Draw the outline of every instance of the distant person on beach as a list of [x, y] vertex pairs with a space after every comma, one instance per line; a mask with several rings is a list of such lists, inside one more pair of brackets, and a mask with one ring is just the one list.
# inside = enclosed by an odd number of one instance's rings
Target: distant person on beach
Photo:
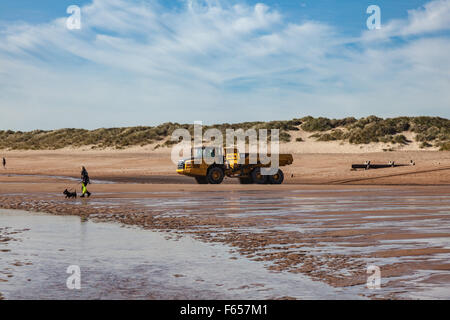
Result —
[[2, 164], [3, 162], [3, 168], [6, 169], [6, 160], [3, 156]]
[[87, 189], [87, 186], [90, 182], [89, 176], [87, 171], [85, 167], [83, 165], [81, 173], [82, 187], [82, 193], [81, 197], [84, 197], [86, 193], [89, 198], [91, 194]]

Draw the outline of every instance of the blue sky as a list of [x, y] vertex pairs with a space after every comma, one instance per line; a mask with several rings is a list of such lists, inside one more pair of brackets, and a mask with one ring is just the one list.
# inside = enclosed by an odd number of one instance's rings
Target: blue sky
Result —
[[[376, 1], [354, 0], [284, 0], [272, 0], [266, 1], [249, 0], [241, 2], [253, 5], [262, 2], [273, 8], [285, 13], [293, 21], [300, 19], [312, 19], [342, 26], [350, 32], [360, 32], [361, 28], [365, 26], [366, 17], [360, 14], [371, 4], [376, 4], [383, 8], [383, 14], [385, 19], [404, 18], [407, 16], [407, 10], [419, 7], [427, 2], [423, 0], [380, 0]], [[14, 21], [21, 20], [34, 23], [43, 23], [62, 16], [69, 5], [75, 4], [81, 6], [91, 3], [91, 0], [22, 0], [18, 1], [10, 0], [5, 0], [0, 3], [0, 20], [5, 21]], [[178, 0], [168, 0], [160, 2], [168, 8], [182, 8], [184, 5], [184, 1]], [[354, 18], [359, 15], [359, 19]]]
[[[138, 125], [152, 125], [168, 121], [213, 123], [284, 119], [308, 115], [334, 117], [377, 115], [385, 117], [403, 115], [427, 115], [450, 116], [450, 22], [450, 0], [419, 1], [415, 0], [337, 1], [323, 0], [275, 1], [169, 0], [96, 0], [92, 1], [58, 0], [2, 0], [0, 7], [0, 129], [49, 129], [67, 127], [89, 128]], [[81, 30], [66, 29], [67, 7], [74, 4], [81, 7]], [[366, 8], [374, 3], [381, 8], [381, 30], [368, 30]]]

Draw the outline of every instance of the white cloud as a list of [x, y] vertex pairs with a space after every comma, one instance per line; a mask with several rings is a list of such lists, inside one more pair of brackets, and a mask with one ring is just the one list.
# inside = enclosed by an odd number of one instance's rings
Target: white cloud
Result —
[[450, 30], [450, 0], [435, 0], [427, 3], [422, 7], [408, 11], [408, 18], [403, 20], [394, 20], [382, 25], [382, 28], [376, 32], [365, 32], [365, 40], [386, 39], [398, 36], [402, 37], [413, 36], [442, 31]]
[[450, 1], [446, 0], [437, 0], [425, 4], [423, 9], [409, 11], [409, 22], [403, 31], [403, 35], [414, 34], [418, 34], [427, 32], [431, 32], [443, 30], [450, 30]]
[[312, 21], [288, 23], [282, 13], [262, 4], [251, 6], [243, 4], [229, 5], [216, 1], [189, 1], [184, 9], [168, 9], [155, 2], [128, 2], [124, 0], [96, 0], [91, 4], [82, 8], [82, 30], [66, 30], [64, 17], [47, 24], [10, 26], [0, 34], [0, 128], [35, 128], [115, 126], [141, 124], [154, 124], [166, 121], [191, 122], [198, 119], [207, 122], [233, 122], [246, 120], [283, 119], [309, 114], [335, 116], [377, 114], [384, 115], [417, 114], [423, 113], [449, 116], [450, 41], [446, 36], [411, 39], [402, 44], [371, 42], [374, 35], [387, 39], [393, 35], [421, 34], [448, 28], [443, 23], [450, 1], [433, 1], [421, 9], [410, 12], [407, 20], [397, 20], [386, 25], [384, 34], [377, 30], [365, 33], [356, 43], [357, 50], [346, 45], [350, 41], [345, 35], [336, 33], [332, 26]]

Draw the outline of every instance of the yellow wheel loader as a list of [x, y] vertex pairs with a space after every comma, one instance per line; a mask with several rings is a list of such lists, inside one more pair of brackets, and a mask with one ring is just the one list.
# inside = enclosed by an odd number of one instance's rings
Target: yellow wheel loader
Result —
[[[241, 184], [281, 184], [285, 178], [283, 172], [280, 168], [274, 175], [263, 175], [260, 168], [270, 167], [272, 163], [266, 163], [260, 158], [259, 154], [239, 153], [238, 149], [234, 147], [230, 148], [212, 147], [203, 146], [191, 149], [191, 158], [178, 161], [177, 173], [188, 176], [194, 177], [197, 183], [202, 184], [218, 184], [222, 183], [225, 177], [234, 178], [238, 178]], [[292, 164], [293, 158], [291, 154], [279, 154], [279, 167]], [[266, 157], [271, 158], [270, 153]]]

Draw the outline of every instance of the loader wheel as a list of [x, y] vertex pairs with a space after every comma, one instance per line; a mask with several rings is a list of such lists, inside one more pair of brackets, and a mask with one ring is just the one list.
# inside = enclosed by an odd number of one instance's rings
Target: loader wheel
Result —
[[252, 184], [253, 182], [252, 178], [250, 177], [242, 177], [244, 178], [239, 178], [240, 185], [241, 184]]
[[208, 184], [208, 182], [207, 177], [203, 177], [204, 176], [200, 177], [195, 177], [196, 182], [199, 184]]
[[261, 174], [261, 168], [257, 167], [259, 168], [256, 168], [252, 171], [251, 176], [254, 183], [259, 184], [265, 184], [267, 180], [267, 176]]
[[207, 176], [207, 181], [211, 184], [221, 184], [224, 178], [224, 173], [222, 169], [218, 167], [214, 167], [210, 169], [209, 170]]
[[282, 184], [282, 183], [284, 180], [284, 175], [281, 169], [279, 169], [277, 173], [268, 177], [269, 183], [274, 184]]

